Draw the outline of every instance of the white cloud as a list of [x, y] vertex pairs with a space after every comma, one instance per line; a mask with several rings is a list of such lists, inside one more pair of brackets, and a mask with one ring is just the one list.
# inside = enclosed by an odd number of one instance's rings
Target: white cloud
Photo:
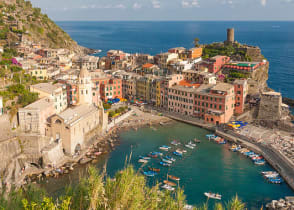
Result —
[[136, 10], [142, 8], [142, 5], [136, 2], [134, 3], [132, 8]]
[[182, 2], [182, 7], [185, 8], [200, 7], [198, 0], [182, 0], [181, 4]]
[[152, 0], [152, 4], [153, 8], [156, 8], [157, 9], [161, 7], [160, 1], [156, 0]]
[[261, 5], [265, 7], [267, 3], [267, 0], [260, 0]]

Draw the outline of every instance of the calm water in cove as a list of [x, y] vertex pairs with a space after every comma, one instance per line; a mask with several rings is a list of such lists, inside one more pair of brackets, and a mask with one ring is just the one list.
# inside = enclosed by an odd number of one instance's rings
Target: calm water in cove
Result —
[[57, 22], [64, 30], [70, 34], [75, 41], [84, 46], [97, 49], [103, 49], [102, 56], [110, 49], [121, 49], [127, 52], [133, 53], [137, 52], [155, 54], [166, 51], [170, 48], [180, 46], [189, 48], [193, 46], [193, 41], [195, 37], [199, 37], [201, 43], [207, 43], [223, 41], [226, 39], [226, 28], [231, 27], [235, 27], [235, 38], [241, 43], [246, 43], [252, 45], [256, 45], [260, 47], [265, 57], [270, 61], [269, 86], [277, 91], [282, 92], [284, 96], [294, 98], [294, 87], [293, 83], [294, 79], [294, 22], [221, 22], [189, 22], [185, 22]]
[[[166, 178], [167, 173], [177, 176], [181, 178], [180, 185], [184, 188], [189, 204], [201, 204], [207, 200], [202, 193], [207, 191], [218, 192], [223, 195], [223, 202], [228, 200], [237, 193], [250, 209], [260, 208], [264, 204], [273, 199], [278, 199], [287, 195], [294, 195], [294, 193], [286, 184], [274, 185], [267, 183], [260, 174], [261, 171], [273, 169], [269, 166], [255, 166], [251, 160], [238, 153], [234, 153], [228, 150], [229, 145], [219, 145], [213, 142], [209, 142], [204, 136], [210, 132], [206, 130], [185, 124], [180, 123], [176, 123], [165, 127], [159, 126], [155, 130], [150, 128], [143, 128], [136, 131], [131, 130], [121, 134], [121, 144], [110, 154], [104, 157], [96, 166], [100, 168], [108, 158], [108, 166], [107, 171], [110, 176], [113, 176], [117, 170], [122, 169], [125, 164], [125, 158], [132, 152], [132, 158], [131, 162], [136, 169], [147, 170], [147, 166], [151, 166], [161, 168], [161, 171], [156, 178], [148, 178], [148, 183], [151, 185], [157, 182], [160, 182]], [[175, 138], [184, 143], [196, 137], [203, 141], [193, 150], [188, 149], [188, 153], [181, 158], [177, 158], [176, 162], [168, 169], [159, 165], [159, 159], [154, 159], [144, 168], [140, 169], [141, 164], [137, 163], [139, 155], [146, 155], [150, 152], [157, 151], [159, 146], [164, 144], [169, 145], [170, 139]], [[66, 184], [77, 182], [77, 178], [85, 171], [85, 167], [80, 167], [71, 174], [58, 179], [50, 179], [48, 183], [42, 184], [52, 194], [61, 192]], [[210, 201], [212, 206], [215, 201]]]

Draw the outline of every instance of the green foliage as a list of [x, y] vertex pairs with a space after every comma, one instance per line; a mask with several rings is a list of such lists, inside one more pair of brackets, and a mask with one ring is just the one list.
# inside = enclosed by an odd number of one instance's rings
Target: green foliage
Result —
[[103, 103], [103, 107], [106, 111], [107, 110], [111, 108], [111, 105], [108, 103]]
[[236, 49], [232, 46], [220, 46], [213, 44], [206, 46], [203, 50], [203, 56], [204, 58], [208, 58], [213, 57], [217, 55], [231, 56], [235, 54], [236, 54]]
[[17, 50], [12, 48], [5, 48], [3, 53], [2, 56], [3, 57], [8, 58], [12, 58], [18, 56]]
[[108, 112], [108, 116], [111, 118], [112, 117], [116, 114], [115, 111], [112, 110]]
[[7, 37], [7, 36], [9, 29], [6, 27], [0, 30], [0, 39], [6, 39]]
[[37, 93], [33, 93], [28, 91], [25, 91], [24, 93], [19, 96], [19, 98], [18, 103], [22, 105], [22, 106], [26, 106], [32, 103], [38, 99], [38, 95]]
[[23, 70], [20, 66], [12, 65], [11, 67], [10, 65], [10, 70], [13, 72], [19, 72]]

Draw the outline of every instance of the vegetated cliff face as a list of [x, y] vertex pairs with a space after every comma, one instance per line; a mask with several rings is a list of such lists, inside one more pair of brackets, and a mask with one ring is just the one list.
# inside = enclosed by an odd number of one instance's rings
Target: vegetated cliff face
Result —
[[71, 37], [52, 21], [46, 14], [42, 14], [40, 8], [33, 8], [30, 1], [20, 0], [0, 0], [0, 18], [1, 22], [0, 25], [2, 29], [1, 30], [0, 38], [3, 40], [7, 39], [7, 44], [12, 45], [24, 39], [35, 42], [36, 43], [40, 43], [46, 47], [51, 48], [63, 48], [68, 49], [74, 51], [78, 53], [82, 53], [87, 52], [87, 49], [78, 45], [76, 42], [71, 39]]
[[269, 63], [266, 64], [268, 65], [265, 65], [253, 72], [248, 80], [249, 90], [249, 94], [253, 95], [256, 94], [269, 90], [271, 89], [267, 86], [268, 75], [269, 69]]

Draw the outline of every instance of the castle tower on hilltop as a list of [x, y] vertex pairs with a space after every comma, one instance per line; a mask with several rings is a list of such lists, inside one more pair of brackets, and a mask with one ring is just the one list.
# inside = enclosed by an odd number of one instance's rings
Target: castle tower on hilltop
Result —
[[227, 40], [225, 42], [226, 45], [229, 45], [234, 43], [235, 41], [235, 35], [234, 28], [228, 28], [227, 31]]
[[87, 69], [86, 68], [82, 68], [79, 75], [78, 82], [79, 100], [78, 104], [92, 104], [92, 87], [93, 85], [91, 80], [91, 76]]

